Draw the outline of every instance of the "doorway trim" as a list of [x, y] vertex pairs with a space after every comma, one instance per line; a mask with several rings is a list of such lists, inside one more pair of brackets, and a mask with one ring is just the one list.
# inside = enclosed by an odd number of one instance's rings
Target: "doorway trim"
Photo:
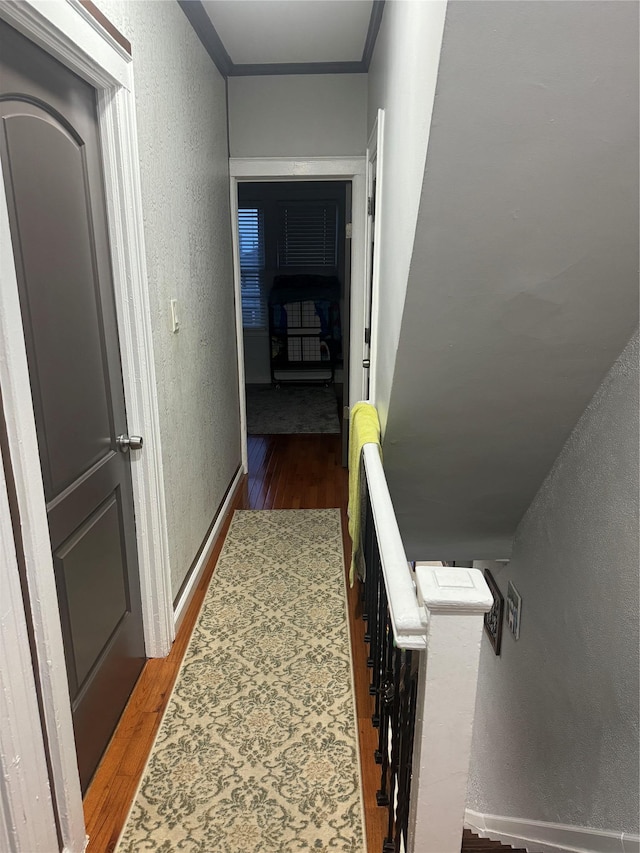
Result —
[[[42, 0], [0, 3], [0, 17], [96, 88], [114, 287], [128, 425], [131, 432], [140, 432], [145, 438], [145, 451], [131, 464], [146, 655], [160, 658], [169, 652], [175, 629], [170, 575], [163, 474], [142, 213], [132, 58], [77, 0], [53, 3]], [[37, 661], [52, 785], [63, 850], [75, 853], [85, 850], [86, 840], [60, 624], [37, 441], [4, 186], [0, 176], [0, 380], [22, 535], [22, 544], [37, 653]], [[41, 725], [39, 720], [25, 720], [22, 725]]]
[[[55, 850], [58, 839], [47, 770], [45, 748], [40, 721], [26, 620], [2, 453], [0, 448], [0, 585], [3, 601], [3, 617], [0, 621], [0, 715], [2, 721], [0, 731], [0, 849], [10, 851], [31, 850]], [[0, 433], [5, 429], [0, 412]]]
[[[368, 198], [372, 196], [373, 185], [375, 181], [375, 198], [372, 202], [376, 209], [372, 227], [372, 218], [368, 207], [366, 225], [366, 273], [364, 303], [365, 320], [370, 315], [369, 372], [369, 401], [376, 405], [377, 358], [379, 334], [380, 255], [381, 243], [381, 224], [383, 180], [384, 130], [385, 111], [379, 107], [368, 142], [366, 158], [366, 189]], [[370, 250], [373, 241], [373, 258]], [[363, 396], [365, 394], [363, 374]]]
[[328, 157], [294, 158], [230, 158], [229, 162], [236, 319], [236, 332], [241, 419], [242, 463], [245, 473], [248, 465], [244, 358], [238, 224], [238, 184], [244, 182], [309, 181], [348, 180], [352, 182], [351, 292], [350, 303], [349, 386], [349, 408], [360, 399], [357, 392], [363, 385], [363, 367], [365, 260], [366, 200], [366, 184], [365, 180], [366, 160], [364, 156], [339, 158]]

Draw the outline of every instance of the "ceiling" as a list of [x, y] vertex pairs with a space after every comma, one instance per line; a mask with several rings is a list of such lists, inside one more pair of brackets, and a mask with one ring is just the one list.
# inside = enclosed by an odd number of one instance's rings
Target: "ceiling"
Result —
[[367, 71], [382, 15], [384, 0], [179, 0], [180, 4], [220, 71], [226, 76], [265, 74], [319, 73], [362, 73]]
[[363, 54], [372, 6], [372, 0], [277, 0], [204, 0], [203, 4], [234, 64], [253, 64], [360, 61]]

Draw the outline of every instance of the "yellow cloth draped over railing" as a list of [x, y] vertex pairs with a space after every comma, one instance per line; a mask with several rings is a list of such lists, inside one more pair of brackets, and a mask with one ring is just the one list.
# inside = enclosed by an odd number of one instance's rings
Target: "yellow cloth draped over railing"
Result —
[[380, 424], [376, 408], [368, 402], [358, 402], [353, 406], [350, 416], [349, 469], [349, 500], [348, 504], [349, 532], [352, 542], [352, 556], [349, 577], [350, 586], [353, 586], [356, 574], [364, 578], [364, 565], [361, 539], [364, 505], [362, 489], [362, 448], [367, 443], [377, 443], [382, 458], [380, 443]]

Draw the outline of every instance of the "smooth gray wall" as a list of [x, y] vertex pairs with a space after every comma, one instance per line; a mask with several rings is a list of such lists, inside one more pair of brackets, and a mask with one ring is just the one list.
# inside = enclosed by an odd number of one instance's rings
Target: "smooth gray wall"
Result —
[[385, 468], [409, 559], [495, 559], [508, 556], [516, 528], [579, 417], [638, 324], [638, 141], [638, 4], [626, 2], [453, 2], [448, 5], [431, 132], [384, 441]]
[[518, 529], [512, 559], [507, 565], [475, 563], [476, 567], [490, 567], [506, 600], [508, 580], [512, 581], [522, 597], [521, 639], [515, 641], [504, 624], [501, 656], [497, 658], [485, 637], [482, 647], [468, 801], [468, 807], [486, 813], [638, 834], [639, 557], [638, 538], [639, 351], [637, 333], [601, 386], [568, 441]]
[[281, 75], [250, 77], [231, 77], [228, 82], [229, 92], [229, 129], [231, 157], [305, 157], [328, 156], [338, 157], [364, 155], [366, 147], [367, 74], [332, 74], [328, 75]]
[[[99, 0], [100, 9], [132, 42], [146, 250], [160, 419], [173, 595], [178, 592], [240, 462], [240, 433], [229, 195], [225, 83], [176, 2]], [[178, 334], [171, 333], [170, 298], [178, 298], [181, 328]]]
[[376, 218], [379, 229], [380, 266], [378, 291], [379, 320], [372, 332], [372, 376], [375, 399], [383, 434], [386, 426], [406, 290], [415, 239], [421, 236], [416, 229], [434, 101], [447, 4], [442, 0], [403, 0], [386, 4], [368, 75], [368, 132], [372, 132], [379, 108], [384, 110], [383, 153], [378, 153], [378, 184], [376, 192]]

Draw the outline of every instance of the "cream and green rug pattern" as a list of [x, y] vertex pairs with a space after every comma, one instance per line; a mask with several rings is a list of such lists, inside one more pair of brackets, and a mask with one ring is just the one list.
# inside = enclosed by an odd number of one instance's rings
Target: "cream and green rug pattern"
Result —
[[118, 853], [149, 851], [197, 853], [292, 853], [296, 851], [363, 853], [365, 845], [339, 509], [236, 511], [118, 849]]

